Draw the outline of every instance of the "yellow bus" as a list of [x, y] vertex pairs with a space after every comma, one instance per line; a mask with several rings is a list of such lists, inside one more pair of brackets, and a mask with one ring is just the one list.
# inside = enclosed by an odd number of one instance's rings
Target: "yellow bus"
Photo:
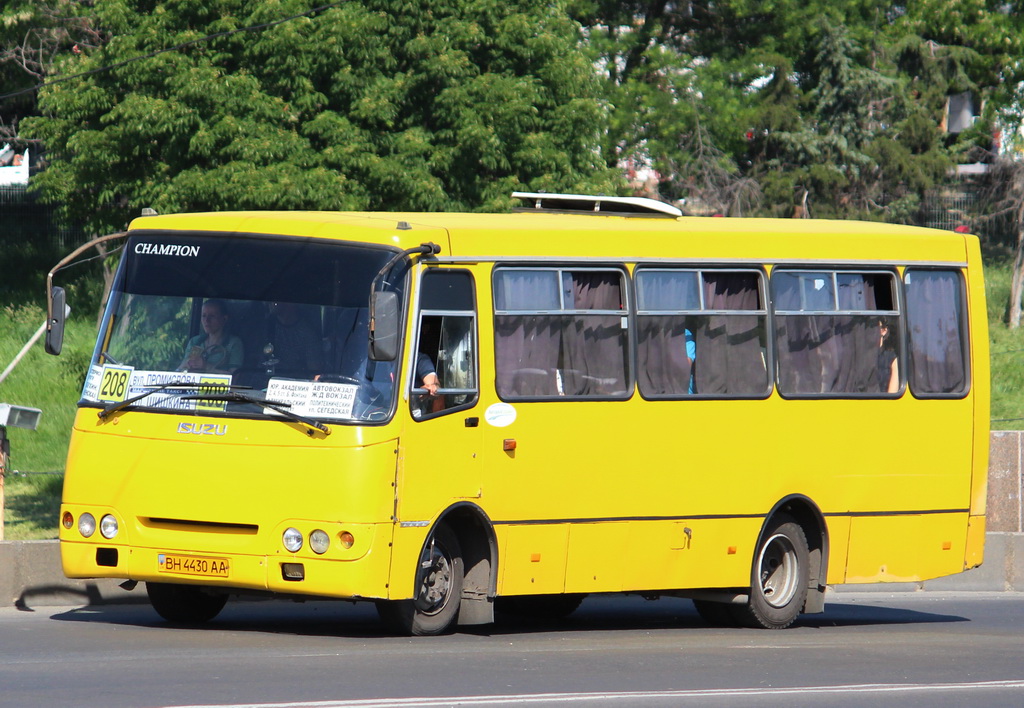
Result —
[[[198, 623], [216, 617], [229, 595], [252, 593], [375, 601], [383, 617], [404, 633], [433, 634], [492, 621], [497, 611], [554, 615], [570, 613], [588, 593], [624, 593], [691, 598], [708, 622], [783, 629], [803, 613], [821, 612], [829, 584], [919, 581], [964, 571], [983, 562], [989, 417], [988, 340], [979, 243], [973, 235], [877, 223], [686, 217], [656, 201], [574, 195], [516, 194], [524, 206], [512, 213], [216, 213], [143, 216], [131, 223], [81, 395], [67, 461], [60, 526], [61, 561], [67, 577], [143, 581], [154, 609], [168, 621]], [[57, 354], [62, 341], [63, 290], [52, 287], [47, 349]]]

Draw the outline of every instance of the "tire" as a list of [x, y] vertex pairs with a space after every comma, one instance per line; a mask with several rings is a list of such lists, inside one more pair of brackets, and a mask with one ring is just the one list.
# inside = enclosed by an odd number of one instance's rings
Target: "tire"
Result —
[[147, 582], [146, 587], [150, 602], [155, 611], [168, 622], [184, 624], [200, 624], [208, 622], [218, 615], [227, 602], [227, 594], [210, 592], [197, 586]]
[[573, 613], [580, 605], [586, 594], [557, 594], [550, 595], [512, 596], [495, 598], [495, 611], [500, 614], [518, 619], [525, 619], [543, 621], [549, 621], [563, 619]]
[[464, 567], [460, 545], [456, 536], [448, 527], [442, 525], [437, 527], [424, 546], [416, 572], [415, 588], [416, 596], [411, 600], [389, 601], [377, 601], [377, 610], [382, 619], [393, 628], [402, 633], [417, 636], [437, 635], [452, 631], [456, 625], [464, 580]]
[[809, 548], [803, 529], [789, 517], [779, 516], [768, 529], [755, 554], [752, 566], [750, 595], [747, 605], [737, 608], [737, 618], [745, 625], [757, 628], [782, 629], [791, 625], [802, 611], [806, 601], [809, 578]]

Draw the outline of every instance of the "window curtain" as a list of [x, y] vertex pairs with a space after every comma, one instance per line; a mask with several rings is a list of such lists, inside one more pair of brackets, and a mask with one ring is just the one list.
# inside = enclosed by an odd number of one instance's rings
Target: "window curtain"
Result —
[[[727, 314], [707, 316], [694, 333], [696, 345], [696, 359], [694, 364], [695, 392], [699, 394], [751, 395], [764, 393], [769, 388], [761, 338], [764, 325], [763, 316], [750, 314]], [[753, 273], [721, 273], [705, 272], [703, 285], [706, 310], [761, 310], [757, 275]]]
[[621, 292], [621, 275], [616, 272], [574, 272], [571, 277], [572, 302], [565, 302], [566, 309], [583, 310], [610, 310], [621, 314], [579, 314], [566, 318], [563, 342], [564, 367], [562, 384], [565, 396], [618, 394], [624, 392], [626, 384], [625, 331], [622, 326], [622, 318], [625, 314]]
[[[637, 322], [637, 375], [640, 392], [648, 396], [688, 394], [691, 386], [692, 362], [687, 355], [687, 332], [690, 325], [687, 315], [658, 314], [639, 315]], [[639, 308], [643, 311], [699, 310], [698, 273], [690, 271], [641, 271], [637, 277]]]
[[906, 278], [907, 309], [910, 340], [910, 383], [913, 393], [955, 393], [965, 391], [967, 384], [961, 308], [962, 304], [960, 278], [956, 272], [931, 271], [908, 271]]
[[686, 334], [688, 327], [687, 315], [663, 315], [659, 316], [643, 316], [638, 319], [638, 331], [637, 335], [638, 349], [637, 373], [640, 392], [645, 395], [679, 395], [688, 393], [692, 370], [692, 363], [686, 353]]
[[[781, 392], [796, 394], [832, 393], [874, 393], [880, 391], [879, 364], [879, 315], [838, 314], [832, 315], [779, 315], [777, 328], [779, 383]], [[832, 309], [858, 311], [878, 309], [875, 287], [889, 286], [891, 281], [886, 278], [865, 279], [861, 274], [840, 274], [835, 304], [823, 303], [804, 304], [805, 309]], [[798, 308], [800, 302], [799, 293], [795, 291], [802, 281], [798, 278], [781, 278], [779, 295], [780, 309]], [[890, 321], [891, 336], [896, 336], [897, 322]]]
[[[495, 330], [496, 385], [500, 396], [557, 396], [555, 372], [558, 366], [561, 335], [554, 317], [547, 315], [496, 315]], [[559, 306], [556, 272], [551, 271], [501, 271], [495, 282], [495, 303], [498, 310], [535, 310], [540, 309], [557, 310]]]

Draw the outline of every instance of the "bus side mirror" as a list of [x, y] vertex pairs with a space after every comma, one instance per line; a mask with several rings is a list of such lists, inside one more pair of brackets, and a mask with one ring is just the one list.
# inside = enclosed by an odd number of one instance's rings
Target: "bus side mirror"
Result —
[[45, 350], [48, 354], [57, 355], [61, 354], [64, 333], [65, 319], [67, 314], [66, 297], [65, 291], [62, 287], [54, 286], [49, 294], [50, 303], [48, 309], [51, 314], [46, 324]]
[[399, 307], [397, 294], [393, 292], [381, 291], [372, 293], [369, 350], [369, 358], [374, 361], [394, 361], [398, 355], [399, 329]]

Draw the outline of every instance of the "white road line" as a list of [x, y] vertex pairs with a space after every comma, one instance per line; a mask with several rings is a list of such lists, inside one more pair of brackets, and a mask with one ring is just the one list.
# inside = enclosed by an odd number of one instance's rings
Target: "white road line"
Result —
[[621, 701], [627, 704], [638, 699], [666, 699], [753, 696], [775, 696], [801, 694], [816, 695], [867, 693], [940, 692], [971, 690], [1024, 689], [1024, 680], [1006, 680], [1002, 681], [934, 684], [873, 684], [822, 686], [723, 689], [587, 693], [560, 693], [508, 695], [371, 699], [308, 702], [225, 704], [179, 706], [175, 708], [432, 708], [440, 706], [468, 706], [525, 705], [539, 703], [579, 702], [586, 701]]

